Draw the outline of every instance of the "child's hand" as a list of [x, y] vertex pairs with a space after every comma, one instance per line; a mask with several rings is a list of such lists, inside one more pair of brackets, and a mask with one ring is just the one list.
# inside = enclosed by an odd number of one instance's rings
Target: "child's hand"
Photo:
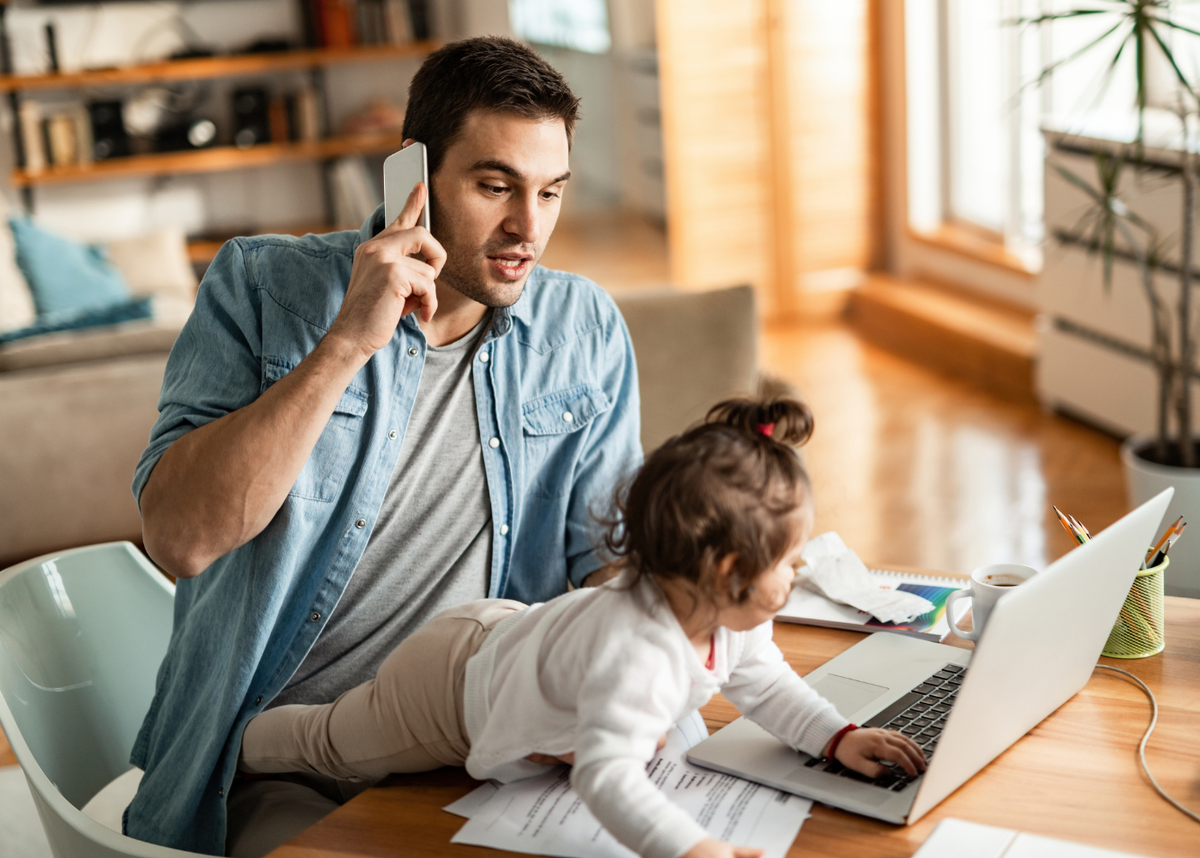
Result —
[[739, 847], [711, 838], [706, 838], [698, 843], [685, 853], [681, 858], [761, 858], [765, 851], [759, 848]]
[[926, 762], [923, 751], [914, 741], [898, 732], [871, 728], [859, 728], [844, 735], [836, 750], [836, 759], [848, 768], [872, 778], [878, 777], [886, 771], [882, 761], [899, 764], [909, 776], [914, 776], [926, 769]]

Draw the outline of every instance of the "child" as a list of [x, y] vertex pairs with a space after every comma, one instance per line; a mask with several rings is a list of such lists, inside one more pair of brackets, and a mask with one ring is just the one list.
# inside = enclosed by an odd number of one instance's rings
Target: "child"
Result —
[[483, 600], [443, 613], [402, 643], [382, 664], [376, 677], [323, 706], [281, 706], [254, 717], [244, 732], [239, 768], [246, 773], [308, 771], [344, 780], [368, 780], [447, 765], [465, 765], [472, 777], [508, 781], [541, 773], [546, 763], [572, 762], [571, 783], [600, 822], [624, 845], [649, 858], [759, 855], [715, 840], [651, 784], [644, 769], [667, 729], [719, 692], [780, 740], [808, 754], [834, 756], [844, 765], [873, 778], [891, 761], [913, 776], [926, 766], [918, 745], [898, 733], [853, 727], [794, 673], [772, 641], [772, 617], [784, 606], [813, 520], [809, 479], [795, 449], [811, 435], [812, 419], [807, 407], [790, 399], [768, 401], [734, 400], [715, 406], [702, 425], [672, 439], [650, 455], [619, 503], [619, 519], [610, 525], [607, 542], [622, 570], [618, 579], [529, 607], [507, 600]]

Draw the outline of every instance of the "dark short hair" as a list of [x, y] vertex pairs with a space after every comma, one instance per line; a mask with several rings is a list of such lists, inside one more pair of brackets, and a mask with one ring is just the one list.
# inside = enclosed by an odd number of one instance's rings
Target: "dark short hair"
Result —
[[534, 120], [562, 119], [570, 146], [578, 114], [579, 101], [560, 74], [530, 48], [509, 38], [492, 36], [468, 39], [448, 44], [429, 55], [411, 81], [402, 135], [427, 145], [430, 175], [436, 173], [447, 151], [459, 135], [469, 113], [476, 109], [509, 112]]
[[698, 601], [712, 601], [718, 594], [714, 587], [714, 573], [725, 556], [735, 556], [729, 591], [720, 594], [739, 604], [749, 598], [755, 578], [782, 560], [798, 536], [796, 513], [810, 503], [811, 482], [796, 449], [809, 439], [814, 425], [809, 407], [791, 398], [729, 400], [713, 407], [703, 423], [669, 440], [649, 456], [630, 484], [616, 493], [617, 516], [607, 523], [606, 547], [618, 558], [618, 563], [636, 575], [687, 581]]

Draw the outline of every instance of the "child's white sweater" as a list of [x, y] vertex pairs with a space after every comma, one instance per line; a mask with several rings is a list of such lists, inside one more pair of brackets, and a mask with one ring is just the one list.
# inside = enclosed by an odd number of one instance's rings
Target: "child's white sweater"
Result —
[[645, 767], [655, 754], [657, 741], [673, 724], [720, 692], [744, 714], [790, 746], [816, 756], [847, 721], [794, 673], [772, 641], [770, 621], [746, 633], [719, 629], [715, 639], [715, 666], [711, 671], [704, 667], [655, 583], [648, 578], [630, 587], [623, 577], [598, 588], [578, 590], [517, 613], [498, 624], [466, 667], [465, 716], [472, 749], [465, 766], [473, 778], [509, 781], [544, 772], [546, 768], [524, 760], [529, 753], [576, 754], [570, 782], [597, 818], [620, 842], [646, 858], [677, 858], [706, 836], [704, 829], [666, 798], [647, 778]]

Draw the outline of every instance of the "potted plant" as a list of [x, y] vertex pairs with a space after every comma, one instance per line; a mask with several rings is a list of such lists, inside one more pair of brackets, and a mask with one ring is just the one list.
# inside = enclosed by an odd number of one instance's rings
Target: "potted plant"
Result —
[[[1090, 152], [1094, 175], [1050, 160], [1046, 168], [1085, 197], [1087, 204], [1074, 228], [1049, 231], [1059, 246], [1076, 246], [1101, 259], [1104, 291], [1112, 293], [1114, 265], [1135, 266], [1137, 283], [1149, 308], [1149, 349], [1081, 328], [1070, 333], [1152, 365], [1155, 379], [1154, 433], [1129, 436], [1121, 448], [1131, 503], [1139, 504], [1171, 484], [1177, 490], [1166, 519], [1180, 515], [1200, 518], [1200, 453], [1193, 426], [1191, 380], [1196, 379], [1197, 309], [1193, 304], [1197, 157], [1192, 144], [1200, 103], [1199, 88], [1184, 69], [1194, 69], [1193, 51], [1200, 53], [1200, 31], [1185, 25], [1171, 15], [1179, 0], [1106, 0], [1017, 20], [1020, 26], [1067, 27], [1074, 21], [1100, 25], [1096, 36], [1066, 56], [1047, 65], [1031, 84], [1038, 85], [1082, 57], [1102, 55], [1103, 77], [1096, 83], [1103, 92], [1124, 62], [1133, 68], [1136, 132], [1127, 140], [1106, 140], [1074, 135], [1072, 145]], [[1179, 186], [1178, 214], [1171, 235], [1135, 210], [1126, 191], [1151, 171], [1159, 179], [1172, 173]], [[1172, 86], [1178, 139], [1159, 149], [1147, 139], [1146, 124], [1154, 67], [1165, 70]], [[1168, 592], [1200, 598], [1200, 539], [1174, 549]]]

